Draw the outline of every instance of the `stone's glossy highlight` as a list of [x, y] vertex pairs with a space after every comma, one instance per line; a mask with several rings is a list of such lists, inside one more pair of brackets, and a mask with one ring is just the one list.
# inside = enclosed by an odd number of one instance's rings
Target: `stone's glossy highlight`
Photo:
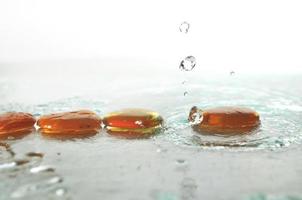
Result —
[[252, 109], [240, 107], [220, 107], [203, 110], [199, 109], [194, 106], [191, 110], [189, 116], [189, 121], [194, 121], [194, 113], [201, 113], [203, 118], [199, 124], [193, 125], [194, 130], [202, 133], [215, 134], [225, 134], [229, 135], [234, 134], [242, 134], [247, 133], [259, 127], [260, 123], [260, 118], [258, 113]]
[[0, 117], [0, 138], [4, 139], [7, 138], [12, 137], [16, 138], [21, 137], [27, 134], [32, 132], [34, 129], [34, 124], [36, 123], [36, 119], [30, 114], [21, 112], [6, 112], [8, 113], [1, 114]]
[[108, 133], [114, 135], [121, 136], [127, 138], [143, 138], [148, 137], [154, 134], [161, 129], [163, 121], [162, 117], [156, 112], [150, 110], [142, 109], [125, 109], [120, 111], [114, 112], [108, 114], [104, 117], [103, 122], [106, 127]]
[[45, 135], [52, 136], [60, 136], [67, 137], [72, 136], [70, 137], [77, 136], [88, 136], [96, 134], [101, 128], [101, 118], [91, 111], [87, 110], [79, 110], [81, 111], [68, 112], [52, 114], [43, 116], [38, 120], [37, 124], [40, 128], [39, 131]]

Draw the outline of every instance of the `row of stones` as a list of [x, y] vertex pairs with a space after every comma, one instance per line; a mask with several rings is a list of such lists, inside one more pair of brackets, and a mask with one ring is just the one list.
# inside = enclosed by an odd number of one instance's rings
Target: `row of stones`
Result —
[[[42, 116], [37, 120], [29, 113], [15, 112], [9, 112], [0, 115], [0, 138], [19, 137], [35, 131], [35, 123], [39, 128], [39, 132], [45, 136], [58, 137], [77, 137], [94, 135], [99, 132], [103, 124], [108, 133], [113, 135], [120, 136], [127, 138], [144, 138], [153, 135], [162, 129], [163, 123], [163, 119], [160, 114], [154, 111], [143, 109], [126, 109], [114, 112], [106, 115], [102, 118], [93, 112], [88, 110], [83, 110], [46, 115]], [[193, 107], [190, 111], [188, 120], [192, 122], [196, 122], [196, 116], [203, 119], [192, 124], [192, 128], [196, 131], [201, 133], [216, 134], [240, 134], [249, 132], [260, 125], [259, 114], [251, 109], [238, 107], [222, 107], [203, 110]]]

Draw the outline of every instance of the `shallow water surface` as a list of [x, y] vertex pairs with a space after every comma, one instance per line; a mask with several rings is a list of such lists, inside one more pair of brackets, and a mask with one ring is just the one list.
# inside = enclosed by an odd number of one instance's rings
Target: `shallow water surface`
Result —
[[[32, 133], [22, 139], [1, 141], [0, 149], [0, 176], [1, 180], [0, 187], [0, 199], [72, 199], [94, 198], [101, 197], [105, 199], [174, 199], [243, 199], [258, 192], [286, 195], [288, 194], [301, 195], [302, 174], [301, 161], [301, 148], [297, 148], [302, 142], [302, 92], [300, 75], [253, 75], [237, 73], [231, 76], [227, 73], [221, 75], [207, 76], [198, 71], [186, 75], [187, 81], [183, 84], [184, 75], [178, 72], [160, 73], [150, 76], [150, 72], [141, 72], [141, 76], [110, 78], [112, 74], [106, 74], [101, 78], [92, 76], [90, 81], [82, 82], [76, 78], [65, 84], [64, 79], [53, 80], [41, 79], [0, 79], [0, 97], [3, 101], [0, 105], [0, 112], [13, 111], [29, 112], [38, 117], [44, 114], [81, 109], [91, 109], [101, 116], [108, 112], [127, 107], [136, 107], [149, 108], [160, 112], [165, 120], [164, 131], [149, 139], [135, 140], [126, 140], [110, 136], [103, 130], [95, 136], [85, 139], [57, 140], [43, 137], [38, 133]], [[187, 121], [189, 110], [194, 105], [201, 108], [238, 105], [252, 108], [259, 112], [261, 119], [261, 127], [249, 135], [228, 137], [200, 135], [194, 132]]]

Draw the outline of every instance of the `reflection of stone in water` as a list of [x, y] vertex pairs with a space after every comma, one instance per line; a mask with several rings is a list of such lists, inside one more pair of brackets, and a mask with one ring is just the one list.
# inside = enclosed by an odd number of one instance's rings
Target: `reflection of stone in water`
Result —
[[28, 152], [26, 155], [26, 156], [31, 157], [37, 157], [41, 158], [45, 155], [42, 153], [32, 152]]

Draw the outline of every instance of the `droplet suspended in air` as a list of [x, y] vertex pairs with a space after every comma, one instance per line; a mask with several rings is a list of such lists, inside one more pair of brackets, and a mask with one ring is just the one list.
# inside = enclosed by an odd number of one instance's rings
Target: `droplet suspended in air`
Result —
[[187, 22], [185, 21], [181, 23], [179, 27], [180, 32], [185, 33], [185, 34], [188, 33], [190, 26], [191, 25]]
[[179, 70], [180, 69], [184, 71], [190, 71], [194, 69], [196, 65], [196, 60], [194, 56], [188, 56], [183, 60], [182, 60], [179, 66]]

